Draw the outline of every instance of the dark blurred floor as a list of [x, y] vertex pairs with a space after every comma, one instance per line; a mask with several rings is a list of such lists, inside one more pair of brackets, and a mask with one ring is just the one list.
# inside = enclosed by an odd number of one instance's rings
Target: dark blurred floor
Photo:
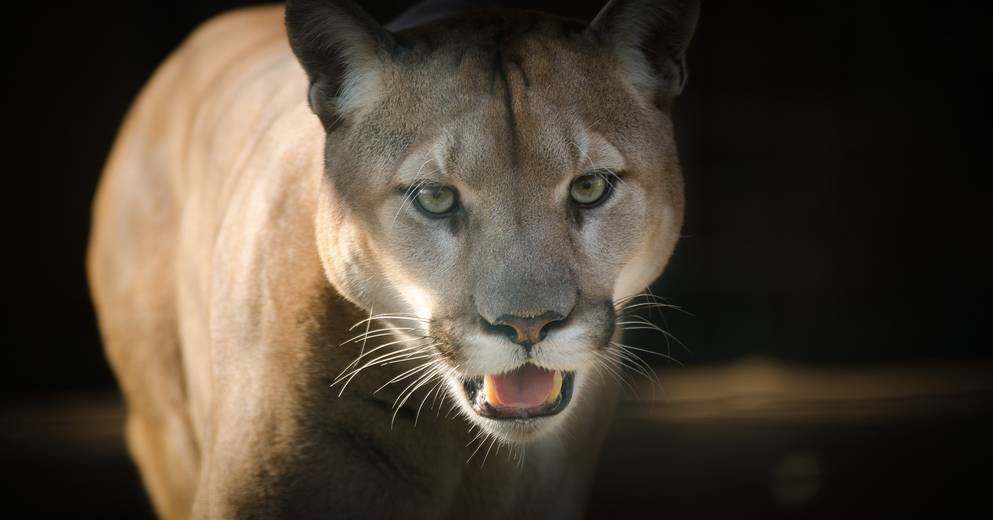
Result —
[[991, 517], [992, 506], [986, 496], [993, 453], [993, 368], [989, 365], [892, 365], [858, 368], [788, 368], [759, 360], [720, 368], [663, 372], [663, 393], [655, 399], [631, 399], [622, 406], [604, 454], [590, 511], [591, 518], [609, 518], [617, 510], [638, 511], [651, 518], [928, 518]]
[[[660, 391], [638, 385], [640, 395], [629, 395], [620, 408], [604, 454], [590, 506], [590, 518], [614, 518], [623, 512], [649, 518], [912, 518], [989, 517], [993, 509], [985, 495], [993, 454], [993, 366], [988, 363], [802, 369], [755, 360], [716, 368], [664, 369]], [[151, 516], [134, 469], [123, 448], [120, 430], [124, 414], [115, 396], [81, 395], [41, 401], [6, 402], [0, 415], [0, 452], [6, 508], [28, 516], [143, 518]]]

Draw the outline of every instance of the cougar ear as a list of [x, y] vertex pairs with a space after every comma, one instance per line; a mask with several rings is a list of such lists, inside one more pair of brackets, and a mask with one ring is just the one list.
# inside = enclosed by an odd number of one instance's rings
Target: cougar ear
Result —
[[291, 48], [308, 75], [310, 85], [308, 99], [311, 108], [329, 131], [342, 118], [374, 100], [381, 90], [382, 68], [395, 46], [395, 37], [350, 0], [289, 0], [286, 5], [285, 22]]
[[687, 78], [685, 54], [693, 35], [699, 14], [699, 0], [611, 0], [587, 27], [586, 32], [589, 37], [602, 44], [610, 46], [620, 61], [627, 77], [635, 86], [654, 89], [656, 105], [667, 111], [674, 97], [682, 91]]

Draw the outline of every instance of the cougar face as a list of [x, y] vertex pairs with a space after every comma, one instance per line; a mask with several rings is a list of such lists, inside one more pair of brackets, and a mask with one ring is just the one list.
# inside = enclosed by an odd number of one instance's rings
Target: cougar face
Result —
[[684, 53], [695, 22], [695, 8], [646, 2], [611, 2], [590, 25], [524, 11], [490, 10], [388, 33], [349, 2], [290, 2], [286, 13], [292, 46], [311, 79], [310, 104], [327, 129], [325, 179], [317, 221], [319, 249], [328, 279], [341, 293], [379, 319], [386, 346], [355, 363], [415, 361], [401, 387], [445, 390], [470, 420], [505, 441], [526, 441], [563, 424], [576, 400], [596, 398], [582, 393], [615, 346], [615, 306], [624, 298], [640, 292], [660, 274], [675, 245], [682, 220], [683, 192], [669, 109], [685, 80]]

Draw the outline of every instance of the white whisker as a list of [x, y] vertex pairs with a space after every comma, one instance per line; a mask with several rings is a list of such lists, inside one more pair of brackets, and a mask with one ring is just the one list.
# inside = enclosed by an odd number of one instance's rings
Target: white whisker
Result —
[[415, 341], [420, 341], [428, 338], [408, 338], [397, 340], [380, 345], [364, 353], [362, 353], [346, 366], [336, 377], [336, 379], [340, 378], [342, 374], [343, 374], [359, 363], [362, 358], [373, 354], [377, 351], [396, 344], [409, 343]]
[[437, 398], [437, 393], [442, 383], [444, 383], [444, 379], [443, 376], [438, 378], [438, 380], [425, 394], [423, 398], [417, 408], [415, 413], [414, 426], [416, 428], [421, 411], [428, 399], [433, 395]]
[[623, 348], [635, 351], [656, 355], [673, 362], [680, 366], [684, 366], [679, 360], [669, 355], [654, 351], [646, 349], [635, 347], [628, 345], [623, 345]]
[[[391, 430], [399, 411], [407, 401], [417, 390], [430, 381], [439, 374], [439, 370], [437, 366], [437, 362], [434, 361], [432, 369], [422, 376], [417, 379], [401, 392], [394, 403], [395, 410], [391, 419]], [[416, 423], [416, 414], [415, 416], [415, 425]], [[404, 398], [400, 399], [401, 395]]]
[[401, 314], [378, 314], [359, 321], [352, 325], [348, 330], [350, 331], [372, 320], [387, 320], [414, 321], [422, 323], [429, 323], [430, 320], [416, 316], [417, 315], [405, 313]]
[[[417, 355], [421, 350], [430, 347], [425, 345], [420, 346], [410, 347], [391, 353], [385, 354], [367, 362], [360, 367], [355, 369], [347, 374], [343, 375], [332, 383], [332, 387], [343, 379], [347, 378], [338, 395], [341, 396], [348, 385], [358, 374], [372, 366], [397, 359], [408, 358]], [[412, 352], [405, 352], [412, 349], [417, 349]]]
[[[347, 367], [337, 376], [331, 386], [369, 367], [379, 363], [408, 355], [412, 356], [417, 354], [419, 349], [423, 349], [427, 345], [422, 344], [402, 348], [398, 350], [391, 351], [380, 355], [368, 361], [360, 367], [352, 370]], [[386, 346], [386, 345], [376, 348], [363, 355], [371, 355], [374, 351]], [[356, 364], [354, 360], [349, 366]]]
[[366, 339], [390, 335], [396, 332], [404, 332], [418, 329], [407, 327], [388, 327], [372, 330], [368, 330], [360, 334], [346, 340], [340, 343], [339, 346], [343, 346], [349, 343], [357, 342], [361, 340], [364, 344]]
[[435, 361], [428, 361], [405, 371], [391, 379], [376, 389], [373, 393], [377, 393], [389, 385], [411, 377], [419, 371], [424, 370], [432, 365]]
[[[481, 430], [479, 433], [483, 436], [481, 440], [475, 450], [471, 453], [469, 457], [465, 463], [468, 464], [479, 450], [487, 441], [490, 435], [487, 431]], [[479, 435], [476, 436], [479, 438]], [[475, 441], [475, 439], [472, 440]]]
[[485, 453], [482, 461], [480, 466], [481, 468], [484, 466], [489, 454], [493, 447], [497, 442], [499, 438], [495, 435], [493, 435], [490, 444]]

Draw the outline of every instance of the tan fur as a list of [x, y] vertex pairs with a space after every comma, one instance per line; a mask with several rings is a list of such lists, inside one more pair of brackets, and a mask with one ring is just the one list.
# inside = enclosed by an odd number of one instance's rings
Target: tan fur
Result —
[[[596, 332], [604, 302], [639, 291], [660, 273], [675, 243], [682, 217], [682, 189], [670, 122], [633, 83], [622, 82], [617, 59], [587, 43], [555, 40], [552, 24], [514, 42], [521, 57], [504, 82], [494, 87], [486, 55], [463, 43], [475, 30], [442, 25], [426, 37], [435, 48], [469, 49], [461, 57], [445, 51], [415, 61], [415, 66], [383, 66], [346, 86], [348, 120], [325, 171], [325, 129], [306, 104], [307, 77], [288, 46], [281, 6], [229, 13], [202, 26], [158, 70], [127, 117], [110, 157], [95, 200], [88, 270], [106, 350], [128, 403], [127, 439], [157, 513], [164, 518], [440, 518], [579, 517], [617, 389], [588, 370]], [[513, 357], [497, 357], [476, 331], [472, 287], [503, 287], [491, 274], [512, 263], [510, 257], [538, 267], [508, 274], [542, 280], [579, 276], [574, 329], [537, 349], [533, 363], [582, 371], [573, 404], [538, 435], [522, 437], [471, 417], [452, 380], [446, 398], [465, 417], [423, 412], [413, 424], [420, 394], [403, 407], [391, 428], [394, 399], [405, 385], [375, 389], [413, 364], [370, 367], [338, 396], [328, 383], [360, 352], [348, 328], [373, 312], [427, 313], [451, 340], [442, 353], [469, 376], [513, 367]], [[454, 239], [416, 219], [395, 193], [396, 180], [415, 176], [429, 163], [456, 185], [478, 216], [457, 240], [471, 240], [475, 256], [438, 254]], [[552, 197], [565, 197], [569, 179], [593, 165], [625, 169], [631, 187], [603, 218], [590, 216], [582, 232], [569, 231], [564, 219], [547, 217], [557, 206], [516, 186], [533, 186]], [[493, 437], [504, 452], [466, 464], [472, 438], [466, 418]], [[512, 305], [542, 307], [540, 296], [505, 296]], [[507, 455], [506, 442], [525, 452], [523, 463]], [[506, 99], [512, 99], [516, 129], [508, 128]], [[516, 89], [513, 96], [483, 96], [492, 89]], [[561, 91], [562, 81], [574, 82], [576, 89]], [[512, 145], [506, 136], [516, 131], [521, 138]], [[611, 236], [611, 247], [595, 246]]]

